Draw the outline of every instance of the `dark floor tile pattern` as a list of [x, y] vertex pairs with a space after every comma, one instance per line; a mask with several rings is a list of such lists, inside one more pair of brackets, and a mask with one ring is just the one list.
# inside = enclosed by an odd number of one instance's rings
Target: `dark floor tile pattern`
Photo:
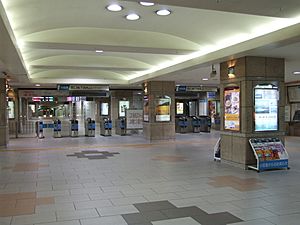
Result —
[[202, 225], [225, 225], [233, 223], [242, 222], [243, 220], [227, 212], [223, 212], [219, 213], [209, 214], [199, 208], [195, 206], [178, 208], [172, 204], [168, 201], [159, 201], [155, 202], [151, 202], [134, 204], [134, 205], [139, 211], [139, 213], [123, 214], [122, 216], [128, 225], [152, 225], [152, 222], [173, 219], [189, 217], [193, 218], [197, 222]]
[[92, 150], [88, 150], [86, 151], [76, 152], [73, 154], [66, 155], [69, 157], [86, 158], [90, 160], [97, 159], [109, 159], [107, 158], [112, 157], [117, 154], [121, 154], [118, 152], [114, 152], [102, 151]]

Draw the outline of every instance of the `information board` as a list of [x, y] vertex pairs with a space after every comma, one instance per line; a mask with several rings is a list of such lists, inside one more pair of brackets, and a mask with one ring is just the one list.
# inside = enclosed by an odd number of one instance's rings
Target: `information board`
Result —
[[143, 110], [127, 109], [126, 112], [126, 129], [143, 129]]
[[274, 131], [278, 130], [278, 100], [279, 98], [278, 91], [277, 87], [270, 85], [263, 85], [265, 86], [257, 85], [254, 90], [255, 120], [255, 131]]
[[225, 109], [224, 116], [224, 128], [227, 130], [239, 131], [240, 129], [240, 91], [239, 87], [233, 87], [229, 88], [224, 89], [224, 111]]
[[257, 164], [256, 167], [252, 166], [248, 167], [258, 171], [271, 169], [284, 168], [288, 168], [288, 155], [286, 150], [279, 138], [254, 138], [249, 140], [249, 142], [251, 146], [255, 156], [257, 160]]

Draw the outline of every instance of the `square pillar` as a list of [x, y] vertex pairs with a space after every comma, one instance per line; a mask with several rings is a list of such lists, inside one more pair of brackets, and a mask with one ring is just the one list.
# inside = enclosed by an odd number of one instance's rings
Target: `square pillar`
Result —
[[8, 127], [8, 122], [7, 109], [6, 90], [6, 80], [1, 78], [0, 79], [0, 146], [7, 146], [9, 140]]
[[144, 84], [144, 93], [145, 99], [144, 112], [144, 118], [143, 129], [144, 137], [149, 140], [175, 140], [175, 81], [150, 81]]
[[[221, 125], [221, 157], [223, 162], [235, 165], [246, 169], [248, 165], [255, 164], [256, 160], [253, 152], [249, 143], [249, 138], [260, 138], [275, 137], [279, 138], [284, 142], [285, 131], [284, 118], [285, 91], [284, 82], [284, 59], [278, 58], [256, 57], [248, 56], [221, 63], [221, 67], [220, 78], [221, 82], [220, 87]], [[279, 91], [278, 112], [278, 131], [255, 131], [255, 121], [254, 117], [255, 113], [254, 104], [254, 86], [263, 84], [271, 84], [277, 86]], [[229, 89], [235, 87], [239, 88], [239, 129], [235, 130], [225, 129], [225, 100], [224, 91]], [[230, 69], [228, 68], [234, 68], [234, 76], [229, 77], [228, 73]]]

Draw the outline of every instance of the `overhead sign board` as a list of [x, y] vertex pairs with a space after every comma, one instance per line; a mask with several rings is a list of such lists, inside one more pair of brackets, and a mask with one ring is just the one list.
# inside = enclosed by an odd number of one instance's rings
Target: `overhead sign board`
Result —
[[199, 86], [176, 86], [176, 92], [217, 92], [217, 88], [215, 87]]

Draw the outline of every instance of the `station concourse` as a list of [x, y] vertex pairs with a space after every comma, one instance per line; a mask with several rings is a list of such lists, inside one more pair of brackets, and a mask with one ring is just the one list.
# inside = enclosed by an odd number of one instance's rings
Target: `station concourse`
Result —
[[300, 215], [300, 136], [300, 3], [295, 0], [282, 1], [278, 0], [229, 1], [211, 0], [192, 1], [168, 0], [140, 1], [134, 0], [114, 1], [108, 0], [98, 1], [60, 0], [44, 1], [0, 0], [0, 225], [299, 225]]

